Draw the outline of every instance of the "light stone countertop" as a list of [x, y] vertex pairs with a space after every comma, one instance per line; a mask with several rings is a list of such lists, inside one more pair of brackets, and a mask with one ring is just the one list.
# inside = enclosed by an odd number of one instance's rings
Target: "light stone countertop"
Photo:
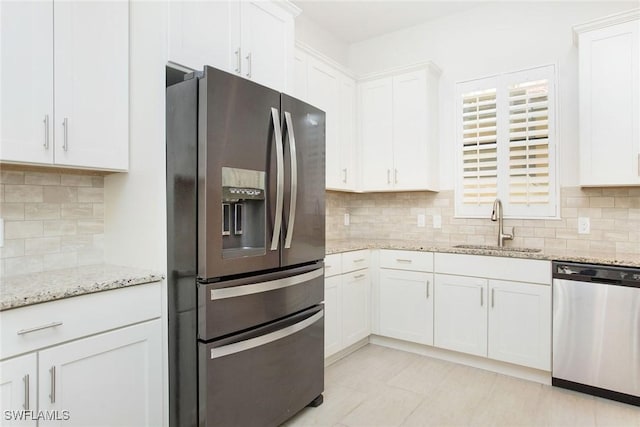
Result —
[[163, 275], [146, 270], [106, 264], [100, 264], [59, 270], [0, 278], [0, 311], [86, 294], [159, 281], [163, 279]]
[[579, 253], [571, 254], [560, 254], [542, 250], [541, 252], [522, 252], [487, 249], [476, 249], [460, 248], [447, 245], [441, 245], [415, 241], [387, 240], [345, 240], [335, 241], [327, 240], [326, 245], [326, 255], [364, 249], [388, 249], [448, 253], [506, 257], [527, 259], [550, 260], [573, 262], [619, 266], [640, 267], [640, 259], [620, 259], [606, 255], [601, 256], [583, 255]]

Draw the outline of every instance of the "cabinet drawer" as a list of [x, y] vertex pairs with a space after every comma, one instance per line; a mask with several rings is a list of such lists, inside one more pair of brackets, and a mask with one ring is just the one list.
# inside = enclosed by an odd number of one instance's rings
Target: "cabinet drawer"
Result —
[[154, 318], [161, 317], [161, 282], [147, 284], [84, 295], [0, 312], [0, 334], [2, 338], [2, 346], [0, 350], [0, 360], [71, 340]]
[[342, 272], [346, 273], [370, 267], [370, 254], [369, 250], [361, 250], [355, 251], [342, 253]]
[[325, 277], [329, 277], [337, 275], [342, 273], [342, 259], [341, 254], [333, 254], [325, 256]]
[[380, 250], [380, 267], [385, 268], [404, 270], [429, 272], [433, 271], [433, 253], [429, 252], [408, 251], [394, 250]]

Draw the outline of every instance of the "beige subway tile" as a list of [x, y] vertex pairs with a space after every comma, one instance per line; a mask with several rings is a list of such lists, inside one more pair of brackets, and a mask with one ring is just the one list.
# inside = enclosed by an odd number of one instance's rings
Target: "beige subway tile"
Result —
[[567, 239], [566, 241], [566, 245], [567, 249], [577, 250], [584, 251], [588, 251], [590, 247], [590, 245], [589, 241], [577, 240]]
[[25, 173], [24, 180], [25, 184], [39, 185], [46, 186], [52, 185], [59, 186], [61, 181], [60, 174], [54, 173], [27, 172], [26, 172]]
[[554, 238], [545, 238], [544, 241], [544, 248], [553, 250], [558, 249], [566, 249], [566, 240], [562, 239]]
[[562, 187], [560, 193], [561, 191], [561, 197], [582, 197], [583, 195], [582, 188], [580, 187]]
[[628, 242], [629, 240], [629, 234], [628, 232], [620, 231], [604, 231], [603, 236], [604, 240], [612, 241], [617, 242]]
[[103, 188], [104, 186], [104, 177], [102, 176], [92, 176], [92, 187], [99, 188]]
[[78, 266], [77, 259], [77, 252], [66, 252], [64, 253], [47, 254], [43, 256], [43, 271], [51, 271], [61, 269], [72, 268]]
[[8, 258], [4, 260], [5, 271], [4, 272], [5, 276], [11, 276], [41, 272], [43, 271], [43, 259], [42, 255], [34, 255], [32, 256], [25, 256], [13, 258]]
[[636, 196], [632, 197], [629, 197], [629, 208], [636, 209], [640, 209], [640, 196]]
[[0, 259], [15, 257], [24, 256], [25, 249], [25, 243], [24, 239], [5, 239], [4, 246], [0, 248]]
[[611, 187], [609, 188], [603, 188], [602, 191], [602, 196], [609, 197], [617, 197], [621, 196], [625, 197], [629, 196], [629, 189], [625, 187]]
[[595, 229], [591, 229], [589, 234], [578, 234], [578, 239], [583, 240], [596, 241], [600, 241], [604, 240], [604, 230]]
[[561, 217], [564, 218], [574, 218], [578, 217], [578, 209], [576, 208], [562, 208], [561, 211]]
[[534, 237], [530, 237], [532, 238], [525, 238], [524, 241], [524, 246], [526, 247], [539, 248], [544, 248], [545, 240], [544, 238]]
[[451, 206], [452, 202], [449, 198], [437, 198], [433, 203], [435, 207], [447, 207]]
[[556, 229], [554, 228], [543, 228], [537, 227], [535, 228], [534, 229], [534, 237], [551, 238], [555, 238], [556, 236]]
[[536, 237], [535, 235], [535, 231], [536, 229], [532, 227], [516, 227], [513, 234], [517, 236], [524, 237]]
[[10, 185], [6, 184], [5, 187], [5, 202], [31, 202], [38, 203], [43, 201], [43, 186], [25, 185]]
[[614, 208], [602, 208], [602, 218], [607, 219], [628, 219], [628, 209]]
[[567, 197], [566, 203], [566, 207], [575, 207], [579, 208], [584, 207], [589, 207], [590, 205], [589, 198], [585, 197]]
[[631, 231], [636, 230], [640, 230], [640, 217], [639, 219], [635, 219], [623, 220], [616, 219], [614, 222], [614, 228], [617, 230], [629, 230]]
[[602, 208], [579, 208], [578, 211], [578, 217], [600, 218], [602, 218]]
[[615, 223], [614, 219], [592, 219], [591, 218], [590, 223], [592, 229], [606, 230], [610, 230], [614, 228]]
[[631, 220], [640, 220], [640, 208], [630, 208], [628, 212], [630, 221]]
[[0, 218], [3, 218], [5, 220], [23, 220], [25, 217], [24, 203], [8, 203], [2, 202], [0, 205]]
[[44, 227], [43, 234], [46, 236], [58, 236], [75, 235], [77, 231], [77, 225], [75, 220], [51, 220], [47, 221], [44, 221]]
[[639, 254], [640, 256], [640, 242], [630, 242], [616, 241], [615, 244], [615, 248], [616, 252], [631, 253]]
[[78, 203], [100, 203], [104, 202], [104, 188], [96, 188], [90, 187], [88, 188], [78, 188]]
[[566, 226], [566, 221], [561, 219], [559, 220], [545, 220], [543, 225], [547, 228], [565, 228]]
[[43, 219], [41, 220], [60, 219], [60, 205], [55, 203], [26, 203], [25, 206], [25, 219], [30, 220], [36, 220]]
[[60, 252], [60, 237], [43, 237], [39, 238], [25, 239], [25, 255], [30, 255], [47, 254]]
[[532, 227], [536, 228], [540, 227], [544, 227], [544, 220], [533, 220], [529, 219], [527, 220], [523, 220], [523, 226], [528, 227]]
[[582, 189], [582, 193], [587, 196], [591, 197], [592, 196], [602, 196], [602, 188], [583, 187]]
[[578, 225], [578, 219], [576, 218], [569, 218], [567, 219], [566, 220], [566, 229], [573, 230], [575, 230], [577, 233]]
[[67, 219], [93, 218], [93, 204], [89, 203], [74, 203], [72, 204], [62, 204], [61, 214], [61, 218]]
[[93, 248], [93, 235], [74, 235], [72, 236], [61, 236], [61, 252], [83, 251], [88, 250]]
[[616, 244], [615, 242], [599, 240], [593, 240], [589, 242], [590, 244], [590, 251], [594, 253], [603, 254], [607, 254], [611, 255], [615, 252]]
[[635, 187], [637, 188], [630, 188], [628, 189], [629, 193], [629, 196], [634, 197], [640, 197], [640, 187]]
[[43, 235], [43, 225], [42, 221], [5, 221], [5, 239], [18, 239], [35, 237], [39, 237]]
[[24, 172], [20, 171], [1, 170], [0, 173], [0, 183], [7, 184], [24, 184]]
[[77, 203], [77, 188], [73, 187], [44, 187], [44, 201], [50, 203]]
[[590, 197], [589, 200], [589, 206], [592, 207], [598, 208], [599, 207], [614, 207], [615, 205], [615, 199], [612, 197], [601, 197], [598, 196], [594, 197]]
[[487, 241], [484, 235], [467, 235], [467, 243], [470, 244], [482, 245], [487, 244]]
[[629, 208], [630, 206], [630, 198], [628, 197], [616, 197], [614, 202], [615, 208]]
[[93, 176], [89, 175], [71, 174], [65, 174], [61, 176], [61, 186], [80, 187], [91, 187], [93, 184]]
[[577, 229], [571, 228], [566, 228], [564, 229], [556, 229], [555, 238], [558, 239], [577, 239]]
[[4, 190], [5, 186], [4, 184], [0, 184], [0, 202], [4, 202]]
[[77, 230], [78, 234], [100, 234], [104, 233], [104, 221], [101, 219], [77, 219]]

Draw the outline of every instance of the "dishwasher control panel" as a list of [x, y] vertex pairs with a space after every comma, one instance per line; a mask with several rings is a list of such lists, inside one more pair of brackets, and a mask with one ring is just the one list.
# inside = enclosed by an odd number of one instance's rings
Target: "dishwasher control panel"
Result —
[[611, 266], [591, 264], [571, 263], [554, 261], [552, 264], [553, 272], [552, 270], [553, 277], [586, 282], [591, 282], [611, 284], [625, 286], [640, 287], [640, 268], [617, 266]]

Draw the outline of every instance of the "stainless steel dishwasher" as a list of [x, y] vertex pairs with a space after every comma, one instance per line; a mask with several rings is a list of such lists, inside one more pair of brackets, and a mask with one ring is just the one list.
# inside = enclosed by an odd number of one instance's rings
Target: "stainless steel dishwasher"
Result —
[[640, 406], [640, 268], [619, 267], [561, 262], [553, 262], [553, 354], [552, 385], [558, 386]]

